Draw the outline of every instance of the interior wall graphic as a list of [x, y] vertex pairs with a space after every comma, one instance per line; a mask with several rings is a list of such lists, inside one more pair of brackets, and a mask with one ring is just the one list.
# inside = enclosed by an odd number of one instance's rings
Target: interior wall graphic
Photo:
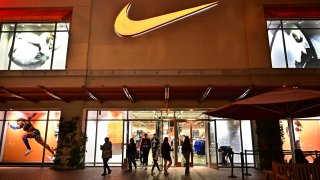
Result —
[[101, 154], [100, 145], [103, 145], [105, 136], [109, 138], [112, 143], [112, 157], [109, 161], [110, 164], [120, 164], [122, 161], [122, 151], [121, 146], [123, 139], [123, 118], [126, 118], [126, 111], [88, 111], [87, 124], [86, 132], [88, 139], [86, 146], [87, 147], [86, 160], [86, 165], [90, 165], [93, 163], [98, 163], [102, 165], [102, 161]]
[[[295, 140], [296, 147], [302, 150], [303, 151], [315, 151], [315, 150], [319, 151], [320, 149], [320, 142], [318, 139], [320, 136], [320, 119], [318, 116], [317, 118], [301, 119], [294, 119], [293, 121]], [[287, 120], [282, 120], [281, 122], [283, 126], [284, 131], [284, 138], [283, 149], [286, 150], [290, 150], [290, 142], [288, 130], [288, 125]], [[313, 162], [315, 156], [309, 156], [308, 154], [304, 154], [307, 155], [308, 162]], [[287, 162], [288, 161], [290, 160], [291, 156], [286, 157]]]
[[53, 162], [54, 153], [57, 146], [58, 134], [59, 131], [58, 126], [61, 114], [60, 111], [7, 111], [4, 122], [4, 131], [2, 139], [0, 162], [13, 163], [38, 163], [42, 162], [44, 151], [44, 162]]

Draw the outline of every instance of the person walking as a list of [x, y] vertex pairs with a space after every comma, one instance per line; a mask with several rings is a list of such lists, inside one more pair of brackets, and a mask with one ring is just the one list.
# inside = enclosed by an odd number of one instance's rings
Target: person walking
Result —
[[190, 151], [192, 151], [189, 137], [187, 136], [186, 135], [182, 145], [182, 153], [186, 161], [185, 166], [185, 175], [190, 175], [190, 170], [189, 163], [190, 155], [192, 152]]
[[[168, 141], [168, 137], [165, 137], [161, 147], [161, 152], [164, 162], [164, 174], [166, 175], [170, 174], [168, 172], [169, 167], [172, 165], [172, 160], [170, 155], [170, 151], [172, 151], [172, 149]], [[169, 163], [169, 164], [166, 163], [170, 162]]]
[[135, 157], [136, 159], [137, 148], [133, 138], [130, 138], [130, 142], [127, 149], [127, 153], [129, 166], [129, 170], [131, 173], [132, 169], [132, 164], [133, 164], [136, 170], [137, 167], [136, 162]]
[[158, 139], [156, 132], [155, 134], [154, 132], [153, 137], [151, 140], [151, 148], [153, 148], [155, 144], [155, 142], [160, 142], [159, 137]]
[[148, 164], [148, 159], [149, 153], [151, 146], [151, 142], [149, 138], [148, 139], [148, 135], [146, 132], [144, 135], [144, 138], [142, 138], [141, 145], [141, 149], [143, 157], [143, 164], [145, 168], [145, 170], [147, 170]]
[[155, 140], [154, 145], [152, 148], [152, 149], [153, 165], [151, 171], [151, 175], [155, 174], [154, 173], [154, 171], [153, 173], [155, 166], [158, 170], [160, 174], [161, 170], [159, 167], [158, 163], [158, 159], [160, 152], [159, 141], [157, 140]]
[[108, 170], [108, 175], [110, 175], [112, 171], [109, 166], [108, 163], [109, 159], [112, 158], [112, 144], [108, 137], [105, 138], [105, 142], [104, 144], [100, 146], [100, 150], [102, 150], [103, 167], [104, 170], [102, 174], [101, 175], [101, 176], [105, 176], [107, 175], [106, 170], [107, 168]]

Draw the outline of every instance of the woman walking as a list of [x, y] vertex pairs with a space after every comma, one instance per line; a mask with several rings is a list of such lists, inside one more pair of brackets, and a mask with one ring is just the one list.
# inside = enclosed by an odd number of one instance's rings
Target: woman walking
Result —
[[190, 175], [189, 164], [190, 155], [192, 150], [191, 148], [190, 141], [189, 137], [187, 136], [186, 135], [183, 143], [182, 146], [182, 153], [186, 161], [185, 166], [185, 175]]
[[137, 148], [133, 138], [130, 139], [130, 144], [128, 145], [127, 152], [129, 166], [129, 170], [131, 173], [132, 169], [132, 164], [133, 164], [136, 170], [137, 167], [136, 162], [135, 157], [136, 159]]
[[102, 151], [102, 155], [104, 172], [100, 175], [103, 176], [107, 175], [106, 170], [107, 168], [108, 170], [108, 174], [110, 175], [112, 171], [108, 165], [108, 162], [111, 157], [112, 159], [112, 143], [110, 142], [108, 137], [105, 138], [105, 142], [104, 144], [100, 146], [100, 148]]
[[[168, 142], [168, 137], [165, 137], [161, 147], [161, 151], [164, 162], [164, 174], [166, 175], [170, 174], [168, 172], [169, 167], [172, 165], [172, 160], [170, 155], [170, 151], [172, 151], [171, 147]], [[167, 166], [168, 161], [169, 163]]]
[[160, 174], [161, 170], [159, 167], [158, 163], [158, 159], [160, 152], [159, 141], [155, 141], [154, 143], [154, 147], [152, 147], [152, 153], [153, 161], [153, 165], [151, 171], [151, 175], [155, 174], [154, 173], [153, 171], [156, 166]]

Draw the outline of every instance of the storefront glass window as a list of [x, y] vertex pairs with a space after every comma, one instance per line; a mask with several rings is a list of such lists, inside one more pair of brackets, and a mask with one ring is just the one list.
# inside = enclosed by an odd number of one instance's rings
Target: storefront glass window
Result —
[[121, 165], [122, 161], [122, 149], [121, 145], [123, 141], [123, 118], [126, 118], [126, 111], [88, 111], [88, 116], [86, 133], [88, 138], [87, 144], [86, 165], [92, 165], [97, 164], [102, 165], [102, 161], [101, 154], [100, 145], [103, 145], [105, 136], [109, 138], [112, 143], [112, 153], [113, 153], [112, 157], [109, 161], [109, 163], [117, 166]]
[[[242, 137], [243, 147], [243, 151], [245, 150], [253, 150], [252, 139], [251, 127], [250, 120], [242, 120], [241, 123]], [[247, 155], [247, 163], [254, 163], [253, 155]], [[251, 154], [252, 151], [250, 151]]]
[[[216, 121], [217, 129], [217, 136], [218, 148], [222, 149], [221, 148], [221, 146], [230, 146], [233, 150], [233, 152], [237, 153], [241, 152], [241, 146], [240, 127], [240, 121], [238, 120], [218, 120], [220, 121]], [[234, 163], [240, 163], [241, 161], [240, 156], [236, 154], [234, 156]], [[224, 162], [222, 158], [227, 158], [223, 156], [223, 153], [219, 153], [219, 163]], [[228, 158], [226, 162], [230, 163]]]
[[[295, 142], [296, 147], [301, 149], [303, 151], [319, 151], [320, 149], [320, 141], [317, 140], [320, 135], [320, 117], [314, 117], [316, 118], [295, 119], [293, 121], [294, 130]], [[281, 123], [283, 127], [284, 133], [284, 137], [283, 150], [290, 150], [290, 141], [289, 136], [288, 125], [287, 120], [281, 120]], [[315, 158], [315, 155], [311, 155], [305, 154], [309, 162], [312, 163]], [[291, 155], [286, 155], [285, 158], [288, 162], [291, 158]]]
[[269, 41], [269, 45], [271, 54], [271, 63], [273, 68], [320, 68], [320, 25], [319, 20], [268, 20], [267, 25]]
[[66, 68], [66, 59], [69, 35], [69, 23], [57, 23], [53, 22], [45, 23], [0, 23], [1, 28], [0, 35], [0, 70], [60, 70]]
[[[57, 146], [57, 135], [59, 130], [58, 126], [60, 118], [60, 111], [7, 111], [2, 113], [2, 118], [5, 113], [6, 115], [4, 121], [2, 119], [2, 124], [5, 123], [3, 137], [2, 136], [1, 152], [0, 161], [8, 163], [37, 163], [46, 162], [48, 163], [53, 162], [53, 156]], [[43, 151], [46, 154], [43, 157]], [[43, 146], [42, 144], [46, 144]]]

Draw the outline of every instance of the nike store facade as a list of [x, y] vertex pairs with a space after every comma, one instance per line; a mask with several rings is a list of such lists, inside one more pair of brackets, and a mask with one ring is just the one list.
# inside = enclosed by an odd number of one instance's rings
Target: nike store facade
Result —
[[[127, 155], [125, 150], [129, 139], [133, 138], [138, 145], [142, 136], [147, 133], [149, 138], [153, 138], [154, 134], [162, 141], [167, 136], [173, 150], [171, 154], [174, 166], [181, 166], [181, 144], [185, 136], [191, 137], [194, 155], [191, 159], [191, 166], [205, 166], [213, 168], [230, 167], [230, 162], [220, 150], [228, 146], [235, 152], [234, 163], [239, 164], [241, 160], [237, 153], [258, 149], [259, 137], [255, 120], [224, 119], [203, 115], [207, 111], [235, 101], [263, 93], [284, 86], [316, 90], [320, 90], [320, 38], [320, 2], [316, 0], [295, 1], [291, 0], [221, 0], [217, 2], [213, 0], [158, 0], [154, 1], [140, 0], [131, 1], [117, 0], [35, 0], [31, 1], [17, 0], [1, 0], [0, 8], [0, 164], [19, 165], [52, 165], [58, 153], [64, 162], [70, 154], [61, 154], [68, 145], [62, 143], [66, 141], [59, 138], [59, 134], [66, 133], [64, 126], [67, 122], [75, 122], [72, 131], [75, 141], [84, 142], [86, 149], [84, 162], [85, 166], [102, 166], [100, 146], [103, 142], [104, 137], [108, 136], [113, 144], [113, 157], [109, 162], [114, 166], [124, 166]], [[320, 145], [306, 140], [311, 136], [318, 136], [319, 117], [309, 117], [305, 119], [296, 119], [303, 127], [297, 136], [303, 150], [320, 150]], [[286, 130], [287, 123], [280, 121], [284, 129], [284, 149], [289, 148]], [[246, 157], [250, 166], [258, 166], [259, 162], [254, 156], [250, 155]], [[141, 159], [137, 156], [138, 166]], [[18, 152], [12, 154], [12, 149]]]

